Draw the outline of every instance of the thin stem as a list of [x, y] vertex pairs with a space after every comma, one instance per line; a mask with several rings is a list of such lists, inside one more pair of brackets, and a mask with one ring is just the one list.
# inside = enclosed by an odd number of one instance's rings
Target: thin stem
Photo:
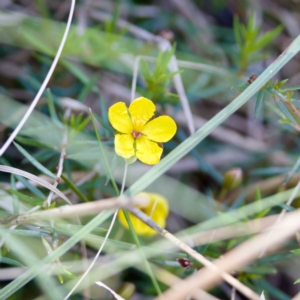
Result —
[[[56, 179], [54, 183], [53, 184], [54, 187], [58, 187], [57, 186], [60, 180], [63, 170], [63, 166], [64, 160], [66, 156], [66, 148], [68, 140], [68, 136], [66, 126], [64, 126], [63, 135], [61, 145], [61, 150], [60, 157], [57, 169]], [[55, 192], [51, 191], [48, 196], [47, 200], [46, 201], [48, 207], [50, 207], [52, 199], [54, 195], [54, 193]], [[69, 117], [71, 112], [71, 108], [67, 108], [64, 115], [64, 119], [67, 120]]]
[[[0, 248], [2, 247], [6, 240], [9, 236], [11, 234], [7, 233], [4, 235], [3, 235], [2, 239], [0, 241]], [[35, 206], [35, 207], [28, 211], [27, 214], [32, 213], [30, 212], [34, 212], [39, 209], [40, 209], [40, 206]], [[13, 225], [8, 229], [13, 230], [20, 224], [18, 223], [17, 223]], [[1, 223], [1, 218], [0, 220], [0, 225]]]
[[[133, 237], [134, 241], [137, 246], [139, 250], [143, 260], [145, 264], [146, 269], [149, 275], [153, 285], [156, 290], [157, 294], [160, 295], [162, 294], [161, 290], [155, 277], [153, 273], [150, 265], [142, 249], [137, 235], [133, 226], [127, 210], [123, 208], [123, 212], [125, 216], [126, 220], [128, 224]], [[134, 209], [139, 211], [141, 211], [138, 209]], [[131, 210], [128, 211], [132, 212]]]
[[[0, 218], [0, 225], [7, 227], [9, 226], [32, 223], [43, 220], [46, 220], [54, 218], [59, 218], [79, 216], [93, 215], [102, 211], [107, 210], [116, 209], [122, 207], [126, 207], [132, 205], [148, 205], [148, 200], [142, 197], [129, 198], [124, 196], [122, 197], [114, 197], [114, 198], [98, 200], [86, 203], [82, 203], [70, 206], [62, 206], [60, 207], [33, 213], [27, 213], [20, 215], [16, 216], [12, 216]], [[41, 206], [36, 206], [38, 210]]]
[[[64, 300], [68, 299], [79, 285], [88, 274], [95, 264], [101, 253], [105, 245], [113, 227], [118, 213], [119, 209], [117, 209], [114, 214], [110, 225], [108, 230], [100, 247], [91, 264], [90, 265], [76, 284], [72, 289], [67, 295], [64, 299]], [[122, 195], [124, 191], [127, 173], [128, 168], [128, 164], [126, 163], [125, 162], [124, 172], [121, 189], [120, 196]]]
[[20, 122], [8, 139], [4, 144], [0, 150], [0, 156], [2, 156], [4, 152], [5, 152], [19, 132], [31, 114], [43, 93], [52, 75], [60, 57], [67, 38], [72, 20], [73, 15], [75, 6], [75, 0], [71, 0], [71, 6], [69, 15], [66, 27], [61, 43], [53, 61], [48, 73], [38, 92], [36, 96], [31, 104]]
[[131, 103], [135, 98], [135, 94], [137, 81], [139, 66], [140, 61], [141, 57], [142, 56], [137, 56], [134, 61], [133, 74], [132, 80], [131, 93]]
[[102, 154], [106, 169], [111, 181], [116, 194], [117, 195], [119, 195], [119, 190], [113, 176], [111, 171], [107, 160], [105, 154], [103, 146], [98, 132], [95, 119], [91, 109], [90, 110], [91, 120], [92, 120], [95, 132], [99, 145], [101, 153]]

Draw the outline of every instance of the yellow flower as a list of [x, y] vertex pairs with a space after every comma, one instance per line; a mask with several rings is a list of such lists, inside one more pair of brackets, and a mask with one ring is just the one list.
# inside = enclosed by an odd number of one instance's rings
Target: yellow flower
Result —
[[[149, 202], [147, 206], [135, 206], [141, 210], [160, 226], [164, 228], [166, 223], [166, 219], [168, 215], [169, 209], [167, 200], [159, 194], [153, 193], [139, 193], [138, 196], [144, 197], [149, 199]], [[156, 231], [151, 228], [135, 216], [129, 212], [128, 213], [130, 218], [133, 226], [137, 234], [142, 235], [151, 235], [156, 234]], [[118, 219], [123, 226], [128, 229], [129, 227], [124, 214], [121, 209], [118, 213]]]
[[176, 124], [172, 118], [168, 116], [161, 116], [157, 118], [153, 118], [156, 108], [152, 101], [143, 97], [135, 99], [130, 105], [128, 109], [124, 102], [119, 102], [111, 106], [108, 113], [109, 120], [111, 124], [117, 132], [115, 135], [115, 150], [118, 155], [126, 159], [131, 159], [136, 157], [144, 163], [149, 165], [156, 164], [159, 162], [163, 149], [161, 143], [169, 141], [175, 134], [177, 129]]

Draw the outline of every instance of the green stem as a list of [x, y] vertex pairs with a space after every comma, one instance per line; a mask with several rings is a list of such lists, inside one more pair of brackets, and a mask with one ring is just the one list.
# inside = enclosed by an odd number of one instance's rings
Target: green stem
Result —
[[162, 293], [159, 285], [156, 279], [149, 263], [142, 249], [140, 242], [132, 224], [131, 220], [127, 211], [128, 210], [123, 209], [123, 214], [124, 212], [125, 217], [130, 229], [133, 238], [135, 243], [139, 249], [143, 260], [147, 271], [149, 276], [156, 291], [158, 295], [161, 295]]
[[65, 175], [62, 174], [61, 177], [69, 188], [83, 201], [85, 202], [89, 202], [89, 201], [81, 191], [74, 185], [72, 181], [68, 179]]

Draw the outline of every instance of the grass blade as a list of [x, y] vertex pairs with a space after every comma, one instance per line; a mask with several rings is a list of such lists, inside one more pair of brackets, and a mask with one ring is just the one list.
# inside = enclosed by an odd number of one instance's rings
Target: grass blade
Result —
[[196, 146], [216, 128], [243, 105], [269, 81], [289, 60], [297, 54], [300, 49], [300, 35], [294, 41], [271, 65], [243, 92], [221, 111], [216, 116], [211, 119], [195, 133], [182, 143], [149, 171], [137, 181], [128, 189], [125, 192], [126, 195], [135, 195], [142, 191], [157, 179], [173, 165], [189, 152]]
[[53, 178], [56, 178], [56, 175], [54, 174], [46, 168], [33, 157], [21, 146], [15, 142], [14, 143], [14, 144], [19, 151], [27, 158], [27, 160], [39, 170], [46, 175]]

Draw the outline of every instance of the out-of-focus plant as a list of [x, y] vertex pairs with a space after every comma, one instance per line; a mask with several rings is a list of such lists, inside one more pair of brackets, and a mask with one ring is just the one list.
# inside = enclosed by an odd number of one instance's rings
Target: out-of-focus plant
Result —
[[[267, 96], [272, 97], [276, 105], [275, 111], [280, 117], [280, 122], [282, 123], [289, 124], [298, 131], [300, 130], [300, 113], [298, 108], [300, 100], [293, 98], [294, 92], [296, 90], [300, 90], [300, 86], [285, 86], [288, 80], [287, 79], [280, 81], [270, 81], [264, 86], [260, 90], [256, 95], [255, 117], [257, 118], [261, 109], [263, 102]], [[242, 91], [246, 89], [259, 75], [252, 74], [246, 83], [244, 82], [237, 86], [234, 86], [235, 89]]]
[[[282, 124], [287, 124], [293, 127], [296, 131], [300, 131], [300, 113], [299, 109], [300, 99], [293, 98], [294, 94], [294, 91], [300, 90], [300, 85], [290, 86], [285, 86], [288, 80], [287, 79], [280, 81], [277, 80], [273, 81], [271, 80], [260, 89], [256, 95], [255, 118], [259, 116], [263, 103], [268, 97], [273, 99], [275, 105], [271, 106], [273, 110], [280, 118], [279, 122]], [[241, 91], [245, 90], [253, 81], [257, 79], [258, 75], [252, 74], [246, 83], [244, 82], [234, 88]], [[298, 169], [300, 162], [299, 158], [285, 178], [284, 185], [295, 174]]]
[[[64, 282], [64, 280], [63, 275], [70, 279], [77, 277], [69, 271], [68, 272], [67, 267], [62, 265], [59, 259], [57, 259], [55, 263], [52, 266], [49, 272], [53, 271], [51, 269], [56, 272], [57, 277], [60, 283], [63, 284]], [[52, 247], [50, 245], [47, 240], [43, 237], [41, 237], [42, 241], [43, 244], [46, 250], [48, 255], [52, 253], [53, 251]], [[54, 250], [57, 246], [57, 245], [54, 241]]]
[[159, 102], [161, 105], [165, 102], [178, 103], [178, 96], [175, 94], [170, 92], [168, 86], [169, 88], [170, 79], [175, 75], [180, 73], [182, 71], [172, 72], [168, 72], [168, 66], [176, 49], [174, 45], [171, 50], [163, 52], [159, 52], [154, 69], [150, 70], [149, 66], [145, 60], [141, 59], [141, 69], [144, 81], [145, 81], [145, 90], [137, 89], [139, 91], [146, 97], [150, 99], [155, 103]]
[[282, 30], [283, 26], [279, 26], [274, 29], [263, 34], [260, 33], [260, 27], [255, 24], [255, 16], [251, 15], [246, 25], [242, 24], [236, 16], [234, 19], [234, 23], [233, 27], [235, 40], [238, 46], [238, 52], [236, 56], [233, 56], [234, 61], [238, 68], [238, 74], [243, 75], [247, 70], [250, 65], [266, 57], [267, 53], [263, 51], [265, 47], [269, 45], [273, 39], [277, 37]]

